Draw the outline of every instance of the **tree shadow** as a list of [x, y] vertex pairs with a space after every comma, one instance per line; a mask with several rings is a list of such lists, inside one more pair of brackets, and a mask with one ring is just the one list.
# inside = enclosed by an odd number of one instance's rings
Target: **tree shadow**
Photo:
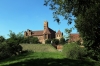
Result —
[[48, 58], [44, 59], [32, 59], [21, 62], [16, 63], [8, 65], [8, 66], [100, 66], [100, 64], [98, 65], [96, 63], [87, 61], [79, 60], [65, 59], [57, 59]]

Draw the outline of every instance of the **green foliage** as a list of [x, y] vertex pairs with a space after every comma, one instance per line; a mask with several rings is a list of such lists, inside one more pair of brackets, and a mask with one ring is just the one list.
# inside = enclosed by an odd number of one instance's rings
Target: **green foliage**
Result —
[[61, 44], [65, 44], [66, 40], [65, 42], [65, 38], [62, 37], [59, 42]]
[[52, 40], [53, 44], [59, 45], [57, 44], [59, 44], [59, 40], [58, 39], [54, 39]]
[[47, 44], [51, 44], [51, 39], [48, 39], [44, 42]]
[[16, 41], [10, 39], [6, 41], [1, 43], [0, 46], [0, 60], [3, 59], [5, 59], [14, 55], [17, 55], [21, 53], [22, 49], [21, 45], [17, 44]]
[[6, 39], [2, 36], [0, 36], [0, 43], [4, 42], [5, 40]]
[[11, 47], [10, 52], [13, 54], [11, 55], [15, 54], [14, 55], [20, 54], [20, 53], [22, 50], [22, 48], [18, 41], [12, 38], [8, 38], [10, 39], [7, 39], [6, 43], [10, 46], [8, 47]]
[[43, 4], [47, 6], [49, 3], [50, 9], [54, 11], [53, 14], [55, 19], [59, 24], [60, 22], [59, 15], [64, 17], [64, 19], [68, 20], [68, 24], [71, 24], [73, 22], [73, 18], [72, 15], [76, 17], [75, 24], [76, 29], [77, 27], [79, 34], [80, 32], [80, 36], [82, 37], [84, 43], [83, 43], [85, 47], [86, 47], [89, 52], [87, 53], [90, 53], [89, 56], [94, 59], [95, 56], [97, 59], [94, 60], [98, 60], [98, 55], [100, 54], [100, 14], [99, 16], [100, 12], [99, 13], [100, 9], [100, 0], [45, 0], [45, 4]]
[[30, 52], [28, 53], [24, 53], [24, 54], [9, 58], [9, 59], [4, 60], [0, 61], [0, 66], [41, 66], [39, 65], [44, 66], [78, 66], [76, 65], [81, 66], [100, 66], [100, 62], [88, 60], [76, 60], [64, 58], [66, 57], [64, 56], [60, 53], [56, 52], [55, 53], [53, 52]]
[[[98, 58], [98, 56], [100, 52], [100, 40], [99, 42], [100, 38], [100, 26], [99, 28], [100, 24], [99, 25], [100, 21], [100, 18], [99, 20], [100, 16], [95, 14], [99, 14], [99, 11], [100, 9], [98, 9], [100, 5], [100, 3], [97, 5], [93, 6], [93, 8], [87, 9], [84, 15], [85, 15], [85, 19], [83, 15], [80, 15], [78, 16], [76, 22], [75, 20], [76, 26], [77, 28], [80, 33], [81, 36], [84, 42], [84, 46], [86, 47], [89, 52], [89, 54], [88, 55], [92, 58], [94, 59], [95, 56], [96, 57]], [[99, 60], [97, 59], [95, 59], [95, 60]]]
[[68, 29], [66, 27], [65, 32], [67, 36], [67, 37], [64, 38], [68, 39], [70, 38], [70, 33], [72, 32], [72, 28]]
[[85, 56], [87, 52], [84, 50], [86, 49], [81, 47], [75, 43], [71, 43], [69, 44], [65, 44], [63, 50], [64, 55], [65, 54], [67, 58], [74, 59], [80, 59]]
[[76, 41], [77, 44], [80, 45], [81, 45], [81, 40]]
[[21, 38], [23, 37], [21, 33], [19, 37], [19, 34], [16, 35], [14, 32], [10, 31], [9, 37], [11, 38], [9, 38], [5, 40], [3, 40], [6, 38], [0, 37], [3, 38], [2, 42], [1, 40], [0, 49], [0, 60], [3, 59], [5, 59], [14, 55], [19, 55], [21, 53], [22, 49], [21, 45], [19, 45], [21, 42]]
[[23, 41], [23, 43], [32, 43], [36, 44], [40, 42], [39, 41], [37, 37], [29, 36], [31, 37], [25, 37]]
[[24, 32], [18, 32], [20, 33], [16, 34], [10, 30], [10, 32], [9, 30], [10, 34], [8, 34], [10, 38], [10, 39], [14, 39], [17, 43], [23, 43], [24, 39], [24, 35], [22, 33]]
[[39, 43], [39, 41], [37, 37], [34, 37], [30, 39], [32, 43], [36, 43], [34, 44]]
[[8, 44], [4, 43], [3, 43], [1, 44], [0, 45], [0, 60], [10, 57], [11, 53], [10, 52], [10, 48]]
[[21, 42], [24, 43], [30, 43], [29, 40], [29, 38], [28, 37], [24, 37], [23, 41]]

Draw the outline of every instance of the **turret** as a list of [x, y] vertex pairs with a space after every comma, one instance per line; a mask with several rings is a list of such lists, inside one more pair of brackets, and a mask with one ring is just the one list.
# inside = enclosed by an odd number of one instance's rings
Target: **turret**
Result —
[[48, 22], [46, 20], [44, 23], [44, 29], [48, 28]]

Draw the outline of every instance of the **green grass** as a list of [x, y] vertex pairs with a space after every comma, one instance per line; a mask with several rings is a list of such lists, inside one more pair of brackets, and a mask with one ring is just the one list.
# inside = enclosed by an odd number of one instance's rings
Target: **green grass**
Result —
[[[55, 52], [30, 52], [32, 53], [27, 53], [14, 57], [12, 57], [8, 59], [1, 61], [0, 62], [0, 66], [3, 65], [9, 65], [18, 63], [23, 62], [25, 62], [29, 60], [33, 60], [34, 58], [34, 60], [39, 59], [46, 59], [50, 58], [55, 59], [62, 59], [66, 57], [61, 54], [63, 53]], [[15, 66], [15, 65], [14, 64], [14, 66]]]
[[35, 52], [57, 52], [57, 50], [50, 44], [21, 44], [21, 45], [23, 48], [23, 50], [27, 50]]
[[9, 66], [100, 66], [100, 62], [91, 61], [83, 60], [75, 60], [64, 58], [66, 57], [61, 54], [63, 53], [55, 52], [34, 52], [36, 53], [32, 52], [30, 53], [24, 54], [14, 57], [4, 60], [0, 62], [0, 66], [6, 66], [4, 65]]
[[[3, 60], [0, 61], [0, 66], [100, 66], [100, 62], [88, 60], [89, 59], [75, 60], [71, 59], [67, 59], [62, 53], [63, 52], [59, 52], [54, 48], [50, 45], [45, 45], [35, 44], [31, 44], [27, 45], [26, 43], [26, 45], [22, 44], [24, 50], [33, 50], [27, 53], [22, 54], [14, 57], [14, 56], [10, 58]], [[35, 51], [35, 52], [32, 51], [36, 50]]]

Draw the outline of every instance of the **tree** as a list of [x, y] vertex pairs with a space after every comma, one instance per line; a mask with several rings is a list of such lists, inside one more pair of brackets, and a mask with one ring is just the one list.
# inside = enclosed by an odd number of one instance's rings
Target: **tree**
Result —
[[54, 39], [52, 40], [53, 44], [54, 44], [58, 45], [59, 43], [59, 39]]
[[23, 41], [23, 43], [32, 43], [36, 44], [40, 42], [39, 41], [37, 37], [29, 36], [30, 37], [25, 37]]
[[45, 2], [44, 6], [45, 5], [47, 6], [49, 3], [50, 9], [54, 11], [53, 14], [53, 15], [55, 19], [58, 23], [60, 22], [59, 15], [63, 16], [65, 18], [63, 19], [68, 19], [68, 24], [71, 24], [73, 19], [71, 17], [72, 15], [76, 17], [75, 22], [75, 26], [80, 34], [81, 38], [82, 36], [84, 46], [87, 48], [88, 52], [88, 56], [96, 60], [98, 60], [100, 57], [99, 58], [100, 52], [100, 40], [99, 42], [100, 38], [100, 14], [99, 16], [100, 12], [99, 13], [100, 9], [100, 1], [98, 0], [44, 0]]
[[32, 37], [32, 36], [29, 38], [30, 42], [35, 44], [39, 43], [39, 41], [37, 37]]
[[65, 44], [65, 38], [62, 37], [59, 42], [61, 44]]
[[45, 41], [46, 44], [51, 44], [51, 39], [48, 39], [46, 40]]
[[10, 30], [10, 32], [9, 37], [11, 37], [7, 39], [6, 42], [10, 48], [10, 53], [14, 54], [15, 55], [20, 54], [20, 53], [22, 50], [22, 48], [20, 44], [23, 39], [23, 37], [22, 32], [21, 32], [17, 34], [16, 34]]
[[70, 33], [72, 32], [72, 28], [68, 29], [66, 27], [65, 32], [67, 36], [67, 37], [64, 38], [68, 39], [70, 38]]
[[4, 42], [5, 40], [6, 39], [2, 36], [0, 36], [0, 43]]

